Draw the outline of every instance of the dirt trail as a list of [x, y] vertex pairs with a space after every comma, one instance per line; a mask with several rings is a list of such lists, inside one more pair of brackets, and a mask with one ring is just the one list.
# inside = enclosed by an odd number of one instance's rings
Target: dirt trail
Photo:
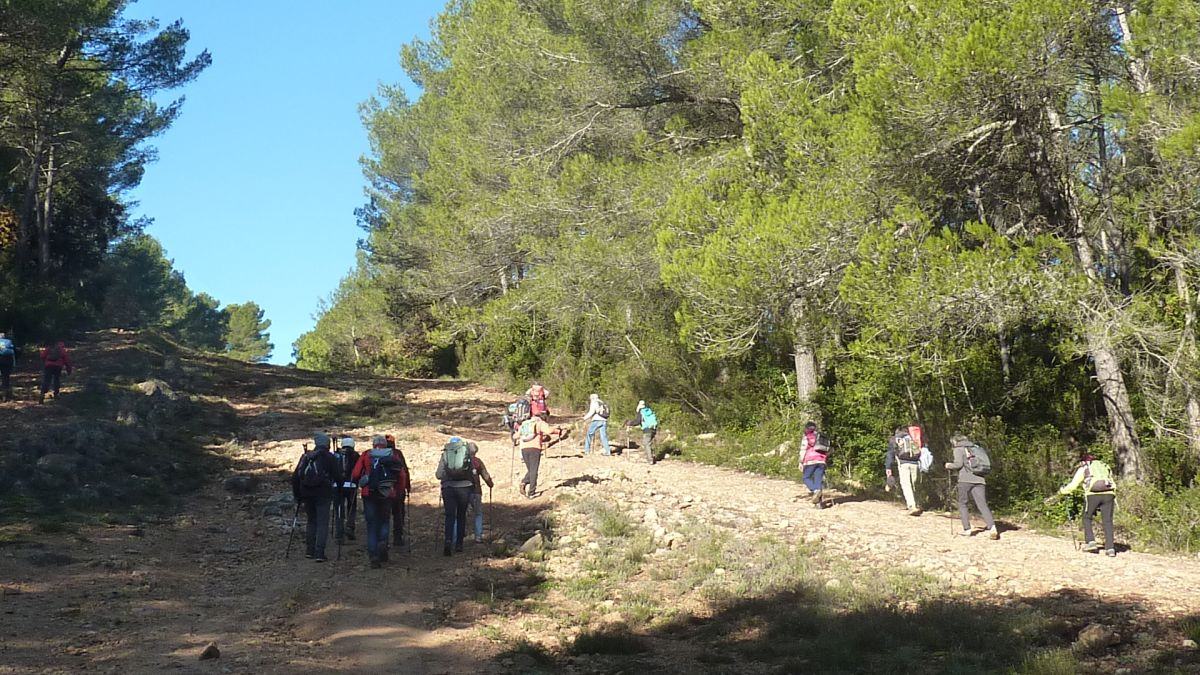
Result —
[[[802, 499], [803, 488], [795, 483], [669, 460], [650, 467], [625, 457], [578, 456], [574, 439], [543, 462], [543, 497], [529, 501], [516, 494], [511, 448], [494, 421], [508, 395], [485, 387], [434, 381], [364, 380], [354, 385], [380, 400], [379, 423], [349, 428], [362, 447], [373, 433], [395, 432], [415, 476], [409, 519], [411, 551], [395, 553], [388, 568], [369, 570], [362, 537], [342, 550], [340, 561], [319, 564], [303, 559], [301, 546], [284, 560], [287, 531], [281, 519], [262, 515], [270, 498], [288, 490], [286, 477], [314, 426], [306, 411], [313, 406], [349, 405], [321, 397], [350, 395], [318, 391], [319, 379], [293, 382], [267, 391], [251, 377], [229, 384], [226, 395], [243, 424], [240, 443], [220, 447], [232, 470], [264, 478], [256, 490], [245, 495], [226, 492], [219, 479], [192, 498], [179, 516], [137, 526], [94, 526], [72, 535], [32, 535], [0, 551], [0, 673], [98, 672], [415, 672], [511, 671], [515, 661], [483, 628], [491, 601], [517, 606], [536, 593], [541, 579], [524, 560], [493, 554], [493, 545], [468, 545], [465, 555], [441, 556], [438, 493], [432, 473], [447, 430], [477, 440], [496, 483], [488, 513], [488, 537], [519, 542], [558, 495], [582, 489], [614, 500], [686, 508], [736, 529], [754, 528], [797, 543], [815, 543], [867, 567], [910, 565], [967, 587], [985, 588], [997, 598], [1032, 596], [1073, 589], [1115, 599], [1133, 600], [1150, 612], [1176, 618], [1200, 609], [1200, 560], [1128, 552], [1112, 559], [1074, 552], [1070, 541], [1009, 529], [1000, 542], [951, 536], [947, 515], [908, 516], [892, 504], [838, 497], [836, 507], [818, 512]], [[198, 662], [199, 651], [210, 640], [221, 646], [222, 658]]]

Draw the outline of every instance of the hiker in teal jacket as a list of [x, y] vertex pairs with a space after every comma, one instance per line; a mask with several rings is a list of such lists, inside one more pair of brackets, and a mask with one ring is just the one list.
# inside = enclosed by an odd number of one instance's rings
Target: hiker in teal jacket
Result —
[[[1082, 550], [1086, 552], [1098, 552], [1102, 547], [1094, 540], [1093, 519], [1097, 510], [1101, 514], [1106, 544], [1105, 553], [1110, 557], [1115, 557], [1113, 516], [1115, 503], [1115, 483], [1110, 466], [1089, 454], [1084, 454], [1070, 482], [1059, 490], [1057, 496], [1069, 495], [1083, 485], [1085, 500], [1082, 522], [1085, 542]], [[1052, 501], [1055, 497], [1049, 497], [1046, 502]]]

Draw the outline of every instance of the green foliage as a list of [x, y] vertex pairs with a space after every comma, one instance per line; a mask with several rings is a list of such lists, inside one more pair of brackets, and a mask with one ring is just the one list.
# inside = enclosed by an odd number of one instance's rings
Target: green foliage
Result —
[[267, 332], [271, 322], [264, 319], [264, 311], [254, 302], [229, 305], [225, 310], [228, 326], [225, 343], [225, 351], [228, 356], [240, 360], [254, 362], [264, 362], [269, 358], [273, 348]]

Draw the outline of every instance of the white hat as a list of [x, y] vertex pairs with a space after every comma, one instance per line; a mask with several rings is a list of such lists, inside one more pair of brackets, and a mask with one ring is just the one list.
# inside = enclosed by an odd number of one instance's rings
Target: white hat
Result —
[[340, 442], [340, 447], [353, 449], [355, 446], [355, 442], [353, 438], [349, 437], [343, 437]]
[[638, 404], [636, 409], [639, 411], [647, 406], [644, 400], [639, 400]]

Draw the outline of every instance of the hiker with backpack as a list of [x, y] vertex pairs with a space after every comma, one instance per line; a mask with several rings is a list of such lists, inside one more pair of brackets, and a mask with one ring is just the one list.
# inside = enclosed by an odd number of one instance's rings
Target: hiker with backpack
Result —
[[530, 405], [530, 414], [539, 416], [544, 419], [548, 419], [550, 415], [547, 402], [550, 392], [542, 385], [535, 380], [525, 394], [525, 396]]
[[513, 445], [517, 445], [516, 433], [520, 425], [532, 416], [532, 407], [529, 399], [525, 397], [521, 397], [507, 407], [507, 411], [502, 420], [502, 424], [508, 431], [513, 440]]
[[[885, 474], [888, 479], [894, 479], [897, 474], [907, 509], [907, 513], [912, 516], [920, 516], [923, 510], [917, 505], [915, 488], [920, 472], [920, 461], [923, 450], [927, 452], [923, 445], [919, 427], [914, 425], [909, 427], [901, 426], [896, 428], [893, 436], [889, 441], [885, 461]], [[892, 470], [895, 465], [895, 474]]]
[[652, 465], [655, 463], [653, 448], [653, 442], [657, 432], [658, 421], [655, 413], [643, 400], [639, 400], [635, 413], [636, 417], [625, 422], [625, 427], [639, 427], [642, 432], [642, 444], [647, 462]]
[[817, 428], [816, 423], [811, 421], [806, 423], [803, 436], [801, 440], [801, 449], [800, 454], [803, 473], [803, 481], [808, 490], [814, 505], [818, 510], [826, 508], [823, 498], [823, 487], [830, 447], [828, 440]]
[[334, 523], [336, 537], [340, 542], [343, 538], [351, 540], [355, 539], [358, 496], [358, 487], [350, 478], [359, 458], [359, 454], [355, 449], [355, 442], [353, 438], [346, 436], [341, 439], [338, 450], [334, 454], [339, 466], [339, 472], [343, 478], [336, 491], [338, 517]]
[[484, 522], [482, 485], [486, 483], [490, 491], [494, 486], [494, 482], [483, 461], [478, 456], [478, 446], [473, 442], [468, 442], [468, 452], [471, 459], [473, 484], [470, 499], [470, 509], [473, 513], [474, 527], [474, 542], [483, 543], [483, 526]]
[[16, 349], [14, 343], [4, 332], [0, 332], [0, 396], [5, 400], [11, 400], [13, 396], [11, 385], [11, 376], [16, 367]]
[[599, 433], [600, 440], [604, 448], [603, 452], [604, 456], [611, 456], [611, 450], [607, 433], [607, 422], [611, 412], [610, 407], [595, 393], [591, 393], [590, 398], [590, 403], [588, 411], [583, 417], [583, 421], [587, 425], [584, 446], [584, 455], [590, 454], [593, 434]]
[[337, 485], [341, 483], [343, 477], [336, 459], [330, 451], [330, 437], [324, 433], [316, 433], [313, 438], [314, 449], [305, 451], [293, 472], [292, 481], [293, 494], [297, 503], [304, 505], [306, 516], [305, 539], [306, 557], [320, 563], [326, 562], [325, 550], [329, 529], [329, 519]]
[[1047, 498], [1044, 502], [1048, 504], [1056, 498], [1070, 494], [1082, 485], [1085, 497], [1085, 503], [1082, 518], [1082, 524], [1085, 542], [1082, 550], [1089, 553], [1098, 552], [1102, 547], [1094, 540], [1093, 519], [1098, 510], [1101, 515], [1106, 545], [1104, 549], [1107, 556], [1116, 557], [1113, 520], [1116, 486], [1111, 468], [1104, 462], [1097, 459], [1091, 454], [1085, 453], [1078, 464], [1071, 481], [1060, 489], [1056, 495]]
[[388, 448], [392, 450], [400, 465], [400, 474], [398, 486], [399, 494], [392, 502], [393, 530], [393, 544], [398, 547], [403, 546], [407, 506], [407, 497], [411, 491], [411, 475], [404, 455], [397, 445], [394, 435], [386, 434], [385, 439]]
[[55, 400], [59, 398], [62, 374], [65, 368], [67, 375], [72, 374], [73, 368], [64, 341], [46, 342], [40, 351], [40, 357], [43, 363], [43, 373], [40, 390], [39, 404], [44, 403], [46, 394], [52, 390]]
[[999, 533], [986, 500], [986, 477], [991, 471], [991, 457], [985, 449], [961, 434], [956, 434], [952, 437], [953, 461], [945, 463], [945, 468], [949, 471], [958, 470], [957, 490], [959, 512], [963, 529], [957, 533], [963, 536], [971, 536], [975, 533], [971, 526], [968, 508], [968, 499], [973, 499], [979, 512], [985, 523], [989, 537], [994, 540], [999, 540]]
[[385, 436], [377, 435], [372, 438], [372, 449], [361, 455], [350, 478], [359, 486], [363, 502], [363, 508], [367, 529], [367, 548], [371, 568], [378, 568], [388, 561], [388, 545], [389, 521], [393, 508], [393, 502], [399, 495], [401, 461], [396, 452], [388, 447]]
[[520, 425], [515, 435], [521, 451], [523, 461], [528, 471], [519, 484], [520, 493], [530, 499], [534, 498], [537, 493], [536, 488], [539, 469], [543, 451], [548, 447], [547, 440], [554, 436], [556, 442], [565, 437], [567, 432], [561, 427], [553, 428], [539, 416], [535, 415]]
[[468, 442], [458, 437], [452, 437], [445, 445], [434, 475], [441, 481], [441, 494], [445, 513], [444, 542], [443, 555], [448, 556], [452, 555], [452, 550], [462, 552], [467, 523], [467, 511], [471, 501], [471, 493], [476, 478]]

